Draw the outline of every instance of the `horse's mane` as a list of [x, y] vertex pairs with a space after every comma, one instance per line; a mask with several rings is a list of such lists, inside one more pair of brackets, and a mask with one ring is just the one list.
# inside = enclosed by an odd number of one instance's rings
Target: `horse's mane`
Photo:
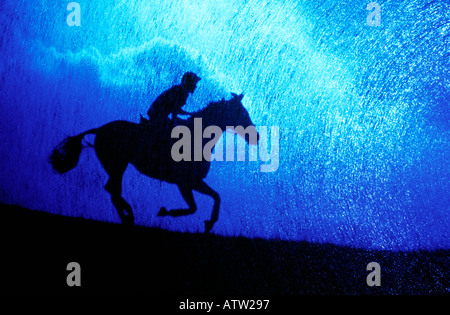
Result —
[[203, 108], [192, 113], [192, 117], [203, 117], [213, 109], [215, 109], [224, 105], [227, 101], [223, 98], [221, 100], [217, 101], [212, 101], [208, 103], [206, 107]]

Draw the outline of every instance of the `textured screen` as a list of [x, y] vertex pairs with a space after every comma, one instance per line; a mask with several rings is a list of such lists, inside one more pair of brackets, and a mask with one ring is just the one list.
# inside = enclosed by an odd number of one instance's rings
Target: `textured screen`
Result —
[[[241, 103], [262, 137], [256, 147], [234, 133], [228, 132], [219, 138], [215, 150], [222, 147], [223, 161], [213, 160], [205, 182], [221, 196], [220, 215], [211, 232], [220, 235], [336, 244], [360, 248], [398, 250], [449, 249], [450, 211], [450, 141], [449, 80], [450, 26], [448, 1], [380, 1], [378, 6], [369, 7], [367, 1], [195, 1], [93, 1], [80, 0], [74, 5], [58, 1], [14, 1], [2, 1], [0, 19], [1, 34], [0, 51], [0, 202], [67, 216], [122, 223], [109, 194], [104, 188], [109, 178], [91, 145], [95, 142], [95, 134], [84, 136], [78, 166], [62, 175], [54, 171], [48, 159], [54, 148], [66, 138], [119, 119], [136, 123], [161, 93], [180, 83], [184, 72], [191, 71], [201, 77], [196, 90], [189, 95], [183, 109], [188, 112], [201, 111], [210, 103], [234, 98], [231, 93], [244, 94]], [[176, 185], [145, 176], [130, 163], [123, 176], [122, 196], [133, 209], [136, 225], [186, 233], [203, 232], [213, 206], [213, 198], [193, 191], [198, 210], [192, 215], [173, 218], [157, 216], [161, 206], [167, 209], [186, 208], [186, 203]], [[226, 107], [221, 115], [227, 117]]]

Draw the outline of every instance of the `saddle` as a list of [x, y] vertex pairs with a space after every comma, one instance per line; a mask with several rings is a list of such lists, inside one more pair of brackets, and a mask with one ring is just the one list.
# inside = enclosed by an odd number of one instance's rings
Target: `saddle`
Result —
[[156, 137], [160, 140], [163, 139], [168, 139], [169, 143], [171, 140], [170, 136], [172, 128], [177, 125], [176, 123], [171, 121], [172, 120], [167, 119], [167, 121], [152, 121], [140, 115], [140, 120], [139, 125], [143, 133], [143, 136], [147, 136]]
[[177, 118], [174, 120], [169, 120], [168, 118], [166, 122], [160, 121], [151, 121], [148, 119], [142, 116], [142, 113], [140, 116], [140, 120], [139, 125], [144, 126], [153, 126], [161, 128], [164, 127], [170, 127], [170, 129], [171, 129], [176, 126], [179, 125], [179, 119]]

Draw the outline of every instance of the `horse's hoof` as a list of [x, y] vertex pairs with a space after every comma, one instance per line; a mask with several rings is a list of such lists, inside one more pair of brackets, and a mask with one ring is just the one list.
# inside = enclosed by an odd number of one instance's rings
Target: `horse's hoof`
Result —
[[171, 213], [164, 207], [161, 207], [161, 208], [158, 213], [157, 216], [162, 216], [160, 217], [167, 216]]
[[207, 220], [205, 222], [205, 234], [208, 234], [212, 229], [214, 225], [214, 222]]

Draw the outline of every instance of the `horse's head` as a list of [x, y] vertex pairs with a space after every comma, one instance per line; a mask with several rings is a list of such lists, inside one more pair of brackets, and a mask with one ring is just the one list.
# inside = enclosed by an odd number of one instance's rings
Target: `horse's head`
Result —
[[[226, 120], [225, 122], [227, 130], [230, 131], [235, 132], [243, 138], [250, 144], [255, 145], [259, 142], [259, 134], [256, 130], [256, 128], [250, 117], [248, 112], [242, 104], [243, 94], [238, 95], [234, 93], [232, 93], [233, 98], [227, 101], [224, 101], [224, 107]], [[248, 137], [245, 135], [248, 134]]]

